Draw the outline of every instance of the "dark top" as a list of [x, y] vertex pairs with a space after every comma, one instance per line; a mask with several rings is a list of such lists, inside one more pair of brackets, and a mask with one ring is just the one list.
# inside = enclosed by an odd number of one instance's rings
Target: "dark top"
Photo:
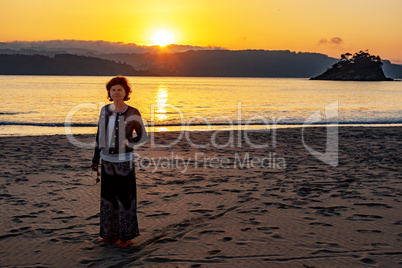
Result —
[[[124, 112], [116, 114], [116, 119], [111, 141], [108, 149], [108, 153], [113, 155], [114, 154], [134, 152], [133, 146], [141, 143], [147, 141], [147, 134], [139, 111], [133, 107], [129, 106]], [[95, 163], [99, 163], [100, 157], [100, 151], [106, 147], [106, 133], [108, 129], [109, 118], [113, 113], [110, 109], [110, 103], [101, 109], [98, 126], [94, 156], [92, 162]], [[120, 147], [124, 139], [128, 140], [129, 144], [123, 148]], [[133, 138], [133, 132], [135, 131], [137, 136]]]

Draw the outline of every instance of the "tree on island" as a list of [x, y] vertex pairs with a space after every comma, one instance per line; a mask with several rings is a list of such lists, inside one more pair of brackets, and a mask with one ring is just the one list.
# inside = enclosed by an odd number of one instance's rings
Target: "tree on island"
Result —
[[393, 81], [393, 79], [386, 77], [382, 69], [382, 64], [380, 56], [370, 55], [367, 50], [354, 53], [353, 57], [349, 57], [353, 54], [347, 53], [341, 55], [341, 60], [333, 65], [332, 67], [322, 74], [318, 76], [310, 79], [313, 80], [330, 80], [353, 81]]
[[341, 55], [341, 60], [349, 60], [350, 56], [352, 56], [352, 54], [350, 53], [346, 53]]

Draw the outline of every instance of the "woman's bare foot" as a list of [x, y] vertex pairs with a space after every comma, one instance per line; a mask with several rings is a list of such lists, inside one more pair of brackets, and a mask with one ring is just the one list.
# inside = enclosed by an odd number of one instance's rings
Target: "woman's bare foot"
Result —
[[133, 244], [133, 242], [134, 241], [130, 240], [125, 241], [119, 240], [115, 243], [114, 247], [119, 248], [125, 248]]
[[99, 244], [102, 243], [117, 243], [115, 242], [119, 240], [119, 239], [117, 236], [116, 238], [106, 239], [101, 237], [99, 238], [94, 242]]

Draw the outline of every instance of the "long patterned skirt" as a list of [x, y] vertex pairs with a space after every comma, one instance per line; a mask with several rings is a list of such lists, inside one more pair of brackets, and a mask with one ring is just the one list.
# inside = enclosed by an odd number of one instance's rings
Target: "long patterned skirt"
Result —
[[139, 235], [138, 221], [137, 216], [137, 205], [136, 188], [135, 167], [133, 161], [120, 163], [114, 163], [102, 160], [101, 169], [101, 191], [100, 214], [100, 236], [105, 239], [113, 239], [118, 238], [124, 241], [130, 240]]

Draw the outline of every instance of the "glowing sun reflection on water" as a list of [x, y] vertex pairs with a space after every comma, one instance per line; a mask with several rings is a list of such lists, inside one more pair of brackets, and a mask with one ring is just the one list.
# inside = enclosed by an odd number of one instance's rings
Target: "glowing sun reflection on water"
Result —
[[165, 85], [161, 84], [159, 87], [155, 98], [156, 98], [157, 109], [156, 110], [156, 119], [159, 121], [163, 121], [167, 119], [169, 117], [166, 115], [167, 111], [166, 110], [168, 97], [168, 93], [167, 89]]

